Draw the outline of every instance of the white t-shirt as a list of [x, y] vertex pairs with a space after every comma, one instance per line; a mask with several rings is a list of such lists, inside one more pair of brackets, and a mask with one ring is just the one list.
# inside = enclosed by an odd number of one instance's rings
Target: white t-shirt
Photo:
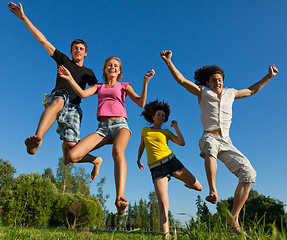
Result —
[[210, 131], [215, 130], [221, 128], [222, 136], [225, 137], [229, 136], [229, 131], [231, 123], [232, 115], [232, 107], [235, 97], [235, 89], [231, 88], [223, 88], [221, 95], [221, 101], [218, 97], [217, 94], [207, 87], [203, 86], [201, 94], [201, 99], [199, 105], [201, 109], [201, 116], [200, 116], [202, 124], [204, 131]]

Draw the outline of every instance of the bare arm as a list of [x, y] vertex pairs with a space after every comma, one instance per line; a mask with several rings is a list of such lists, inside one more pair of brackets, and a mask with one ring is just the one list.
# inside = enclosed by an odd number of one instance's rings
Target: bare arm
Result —
[[131, 99], [140, 107], [144, 107], [146, 101], [147, 93], [147, 87], [148, 83], [154, 75], [155, 73], [156, 72], [152, 69], [146, 73], [144, 77], [143, 84], [142, 92], [140, 97], [134, 92], [133, 88], [129, 85], [127, 86], [126, 90]]
[[22, 6], [20, 2], [19, 4], [19, 8], [15, 3], [11, 2], [7, 4], [10, 10], [14, 15], [20, 19], [21, 19], [28, 29], [32, 34], [38, 41], [46, 50], [49, 54], [51, 56], [53, 56], [55, 49], [55, 48], [45, 37], [31, 22], [24, 13], [23, 7]]
[[59, 66], [58, 71], [59, 76], [64, 79], [68, 81], [69, 83], [73, 88], [79, 97], [84, 98], [85, 98], [94, 94], [97, 92], [97, 88], [96, 85], [94, 85], [89, 88], [85, 90], [82, 89], [76, 82], [73, 78], [68, 69], [67, 69], [63, 66]]
[[258, 82], [254, 84], [248, 88], [240, 90], [236, 90], [235, 97], [237, 99], [239, 99], [254, 95], [255, 94], [261, 90], [278, 72], [278, 69], [273, 65], [272, 64], [269, 68], [269, 70], [268, 74], [264, 77]]
[[141, 140], [140, 145], [138, 151], [138, 158], [137, 162], [139, 169], [143, 170], [144, 168], [143, 164], [140, 162], [141, 157], [145, 148], [143, 137], [141, 137]]
[[174, 65], [171, 60], [172, 52], [170, 51], [165, 50], [160, 53], [160, 54], [162, 58], [165, 62], [169, 70], [176, 81], [188, 91], [193, 94], [197, 96], [198, 96], [199, 100], [201, 96], [201, 88], [197, 85], [191, 81], [187, 80], [178, 70]]
[[176, 121], [174, 119], [171, 123], [171, 127], [175, 127], [174, 128], [176, 132], [177, 136], [172, 133], [171, 133], [170, 137], [171, 141], [181, 146], [184, 146], [185, 145], [185, 141], [181, 132], [178, 127], [178, 125]]

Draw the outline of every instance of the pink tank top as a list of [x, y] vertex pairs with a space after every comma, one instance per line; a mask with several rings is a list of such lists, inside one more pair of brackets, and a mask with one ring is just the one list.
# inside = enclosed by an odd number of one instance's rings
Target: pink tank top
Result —
[[98, 100], [97, 119], [102, 116], [113, 117], [123, 117], [127, 120], [127, 115], [125, 105], [124, 103], [127, 95], [126, 88], [126, 87], [131, 84], [127, 82], [117, 82], [113, 87], [109, 88], [106, 87], [105, 84], [101, 83], [96, 84], [98, 91], [97, 89]]

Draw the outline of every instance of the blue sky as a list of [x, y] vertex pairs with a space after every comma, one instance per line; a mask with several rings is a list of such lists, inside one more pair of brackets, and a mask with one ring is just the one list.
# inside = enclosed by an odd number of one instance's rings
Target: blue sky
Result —
[[[157, 73], [148, 86], [148, 102], [156, 99], [168, 101], [171, 107], [170, 120], [164, 127], [169, 128], [171, 120], [176, 119], [187, 143], [183, 148], [170, 142], [170, 147], [181, 161], [199, 180], [204, 187], [201, 193], [186, 189], [182, 183], [176, 180], [171, 181], [169, 187], [170, 209], [176, 218], [183, 221], [196, 213], [195, 199], [198, 194], [204, 199], [208, 192], [208, 188], [203, 161], [199, 156], [198, 142], [202, 133], [199, 109], [196, 98], [176, 83], [159, 55], [162, 50], [172, 50], [174, 63], [187, 79], [193, 80], [194, 71], [202, 65], [217, 64], [225, 70], [225, 86], [240, 89], [248, 87], [267, 74], [269, 65], [275, 64], [280, 71], [261, 92], [249, 98], [235, 101], [230, 135], [234, 145], [247, 156], [256, 170], [258, 176], [254, 189], [260, 193], [280, 200], [287, 204], [286, 178], [287, 160], [283, 150], [286, 143], [286, 81], [287, 77], [286, 64], [287, 60], [286, 1], [257, 0], [253, 1], [195, 1], [191, 0], [123, 1], [97, 1], [53, 0], [42, 2], [31, 0], [21, 2], [27, 16], [55, 47], [69, 56], [70, 44], [73, 39], [78, 38], [84, 39], [88, 45], [88, 55], [85, 60], [85, 65], [93, 70], [101, 83], [102, 69], [105, 58], [112, 55], [122, 58], [124, 81], [130, 82], [135, 91], [140, 95], [143, 77], [147, 70], [154, 68]], [[43, 109], [42, 102], [44, 93], [48, 93], [54, 88], [56, 76], [56, 64], [44, 49], [33, 37], [22, 22], [9, 11], [5, 1], [1, 1], [0, 16], [2, 45], [1, 86], [0, 153], [0, 158], [10, 161], [17, 170], [17, 174], [36, 172], [42, 173], [45, 168], [51, 167], [56, 174], [58, 159], [62, 156], [61, 143], [53, 125], [44, 138], [44, 142], [35, 156], [31, 156], [26, 153], [24, 142], [25, 138], [34, 134]], [[136, 164], [141, 129], [148, 125], [140, 114], [142, 110], [127, 97], [126, 103], [129, 125], [133, 133], [126, 151], [128, 170], [126, 190], [126, 198], [133, 203], [141, 198], [148, 199], [148, 194], [153, 188], [149, 170], [140, 171]], [[110, 146], [106, 146], [94, 153], [104, 158], [99, 177], [107, 177], [104, 192], [111, 194], [107, 204], [110, 211], [116, 212], [114, 205], [115, 192], [113, 173], [113, 163]], [[97, 129], [97, 96], [92, 96], [82, 101], [83, 117], [81, 132], [83, 138]], [[220, 161], [218, 165], [217, 184], [220, 200], [233, 196], [238, 179], [230, 173]], [[96, 194], [96, 179], [91, 186], [92, 192]], [[208, 203], [209, 209], [214, 213], [216, 207]], [[90, 173], [91, 165], [81, 164]], [[141, 158], [146, 167], [146, 154]], [[183, 212], [188, 216], [177, 215]]]

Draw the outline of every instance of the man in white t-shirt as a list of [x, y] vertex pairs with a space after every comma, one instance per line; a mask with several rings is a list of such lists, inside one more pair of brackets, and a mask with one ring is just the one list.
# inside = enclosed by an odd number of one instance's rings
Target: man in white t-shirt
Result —
[[201, 152], [200, 156], [205, 159], [205, 166], [209, 187], [209, 194], [205, 199], [213, 204], [217, 203], [218, 197], [216, 186], [217, 158], [221, 160], [231, 172], [239, 178], [239, 182], [234, 195], [234, 201], [231, 213], [233, 217], [229, 217], [227, 221], [228, 225], [232, 226], [239, 233], [240, 229], [238, 218], [241, 210], [248, 196], [252, 184], [256, 178], [256, 172], [251, 165], [248, 159], [237, 149], [233, 145], [229, 137], [229, 131], [232, 115], [232, 106], [234, 99], [244, 98], [253, 95], [259, 91], [278, 73], [278, 69], [273, 64], [269, 68], [269, 73], [258, 82], [246, 89], [238, 90], [227, 88], [223, 89], [224, 73], [223, 69], [215, 65], [208, 66], [204, 66], [196, 70], [194, 79], [195, 83], [188, 80], [177, 70], [171, 60], [172, 52], [166, 50], [161, 52], [161, 56], [167, 65], [172, 75], [178, 83], [191, 93], [198, 97], [199, 105], [201, 109], [201, 119], [204, 130], [203, 136], [200, 140], [200, 148]]

